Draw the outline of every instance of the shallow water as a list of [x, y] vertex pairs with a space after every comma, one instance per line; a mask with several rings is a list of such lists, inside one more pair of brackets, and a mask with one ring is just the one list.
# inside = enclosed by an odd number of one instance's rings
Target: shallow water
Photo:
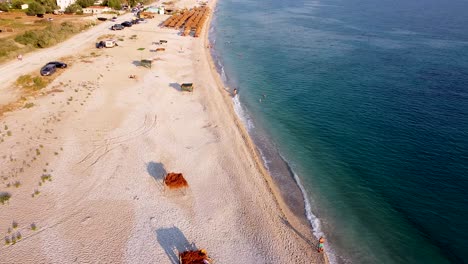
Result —
[[248, 127], [265, 158], [266, 164], [277, 177], [291, 177], [281, 165], [281, 154], [303, 184], [312, 209], [311, 217], [318, 217], [320, 224], [315, 223], [315, 235], [325, 234], [330, 242], [328, 249], [334, 262], [365, 263], [465, 263], [468, 258], [468, 197], [466, 193], [468, 186], [468, 103], [468, 2], [460, 0], [447, 1], [423, 0], [402, 1], [338, 0], [315, 1], [301, 0], [282, 1], [278, 0], [219, 0], [211, 33], [226, 82], [239, 90], [239, 105]]

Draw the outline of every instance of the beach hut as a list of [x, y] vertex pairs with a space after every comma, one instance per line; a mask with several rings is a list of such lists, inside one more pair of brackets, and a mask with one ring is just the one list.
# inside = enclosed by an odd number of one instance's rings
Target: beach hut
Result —
[[194, 89], [193, 83], [185, 83], [181, 84], [181, 90], [184, 91], [193, 92], [193, 87]]

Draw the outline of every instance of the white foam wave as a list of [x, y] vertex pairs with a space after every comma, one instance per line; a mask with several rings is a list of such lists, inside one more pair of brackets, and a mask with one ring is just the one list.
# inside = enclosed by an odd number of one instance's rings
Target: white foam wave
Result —
[[270, 170], [269, 164], [271, 163], [271, 161], [267, 159], [260, 148], [257, 148], [263, 161], [264, 165], [269, 172]]
[[[225, 82], [227, 82], [227, 78], [225, 73], [224, 68], [225, 67], [221, 66], [220, 71], [221, 71], [221, 75], [223, 82], [227, 83]], [[220, 62], [219, 64], [221, 64]]]
[[[318, 239], [323, 236], [325, 236], [321, 228], [321, 224], [319, 218], [314, 215], [311, 208], [310, 199], [309, 199], [305, 189], [300, 179], [296, 173], [291, 169], [294, 178], [302, 193], [305, 206], [306, 216], [310, 224], [311, 224], [314, 236]], [[333, 264], [337, 263], [336, 256], [332, 248], [328, 245], [327, 246], [327, 256], [331, 264]]]
[[236, 113], [241, 120], [246, 126], [248, 131], [250, 132], [251, 130], [255, 128], [255, 127], [252, 121], [248, 115], [247, 115], [242, 106], [239, 99], [238, 95], [237, 94], [234, 98], [233, 96], [233, 101], [234, 109]]
[[[313, 234], [317, 240], [322, 236], [325, 236], [321, 228], [321, 223], [318, 217], [313, 214], [311, 205], [310, 200], [304, 187], [300, 179], [296, 173], [290, 168], [293, 175], [295, 181], [301, 191], [303, 198], [305, 206], [306, 216], [312, 228]], [[237, 115], [240, 119], [246, 126], [249, 132], [250, 133], [255, 127], [252, 121], [243, 108], [239, 99], [238, 95], [232, 99], [233, 101], [234, 109]], [[335, 253], [331, 247], [327, 244], [327, 256], [331, 264], [337, 264], [337, 259]], [[262, 149], [258, 148], [261, 157], [267, 170], [269, 170], [269, 163], [271, 163], [263, 154]], [[283, 160], [287, 163], [286, 159], [280, 155]]]

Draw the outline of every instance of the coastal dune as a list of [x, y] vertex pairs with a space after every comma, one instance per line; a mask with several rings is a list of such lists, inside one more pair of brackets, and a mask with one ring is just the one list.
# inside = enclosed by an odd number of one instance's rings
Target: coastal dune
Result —
[[[178, 252], [189, 249], [204, 248], [216, 263], [324, 263], [323, 255], [316, 252], [315, 241], [306, 220], [291, 213], [279, 194], [258, 158], [251, 140], [233, 111], [231, 100], [214, 68], [207, 46], [207, 30], [205, 25], [204, 38], [182, 37], [177, 30], [157, 27], [168, 16], [157, 16], [145, 24], [140, 24], [115, 33], [103, 28], [102, 35], [113, 34], [112, 38], [119, 39], [117, 48], [99, 50], [92, 48], [94, 39], [85, 43], [69, 59], [70, 65], [45, 90], [49, 94], [27, 99], [35, 106], [6, 113], [0, 120], [4, 142], [0, 143], [2, 174], [1, 190], [12, 194], [6, 205], [0, 205], [0, 230], [8, 237], [22, 235], [17, 241], [0, 247], [0, 263], [178, 263]], [[170, 190], [163, 185], [163, 177], [170, 172], [182, 172], [190, 187], [183, 190]], [[180, 85], [187, 82], [194, 83], [194, 92], [182, 92]], [[168, 40], [164, 51], [153, 52], [160, 39]], [[153, 60], [151, 69], [139, 66], [140, 59]], [[186, 0], [180, 4], [194, 6], [197, 2]], [[5, 186], [20, 180], [20, 186]]]

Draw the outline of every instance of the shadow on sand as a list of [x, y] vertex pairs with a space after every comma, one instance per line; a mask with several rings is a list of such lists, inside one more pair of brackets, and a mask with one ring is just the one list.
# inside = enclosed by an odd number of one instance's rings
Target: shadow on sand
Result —
[[310, 245], [315, 249], [318, 248], [318, 241], [314, 242], [312, 241], [304, 235], [302, 234], [289, 223], [289, 221], [282, 217], [281, 216], [281, 220], [283, 223], [284, 224], [293, 231], [302, 239]]
[[196, 250], [194, 243], [189, 243], [185, 235], [181, 232], [179, 228], [175, 227], [171, 227], [169, 228], [161, 228], [156, 230], [156, 236], [159, 243], [164, 250], [166, 254], [169, 258], [172, 264], [179, 264], [179, 253], [189, 250]]
[[177, 91], [182, 91], [180, 84], [176, 83], [168, 83], [170, 84], [168, 85]]
[[146, 166], [148, 174], [154, 179], [158, 186], [161, 190], [164, 190], [164, 179], [167, 173], [167, 172], [163, 164], [158, 162], [154, 162], [150, 161], [152, 162], [147, 163]]

